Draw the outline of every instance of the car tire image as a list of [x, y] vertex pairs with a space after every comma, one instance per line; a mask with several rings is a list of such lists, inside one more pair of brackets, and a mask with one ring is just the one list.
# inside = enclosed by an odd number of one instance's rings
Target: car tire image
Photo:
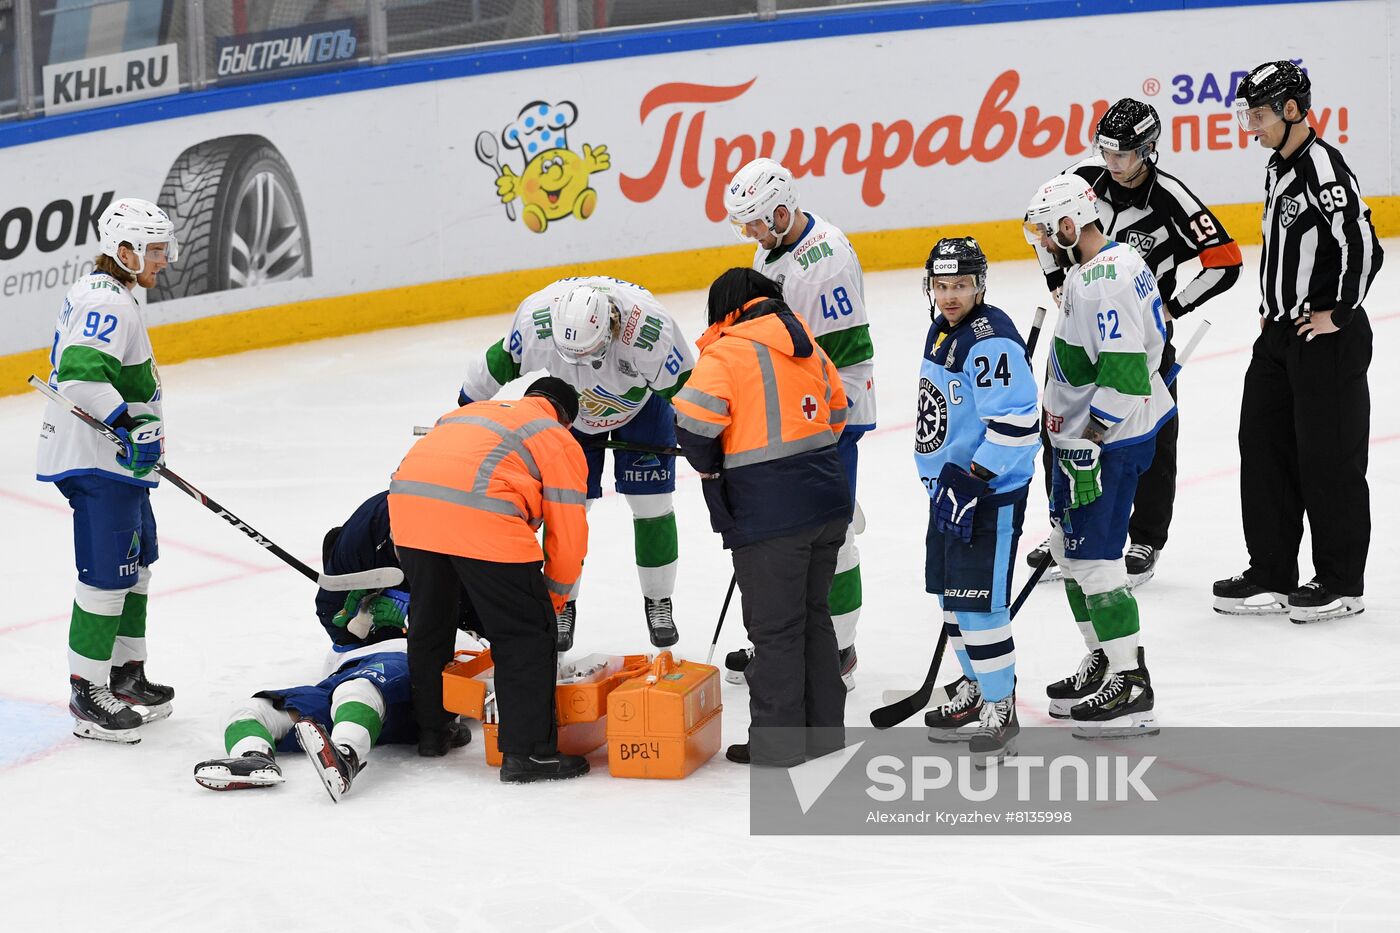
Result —
[[157, 204], [171, 216], [180, 247], [179, 260], [165, 270], [147, 298], [153, 302], [310, 277], [312, 273], [310, 238], [305, 210], [294, 175], [279, 151], [266, 138], [252, 134], [215, 138], [186, 149], [171, 166], [161, 190]]

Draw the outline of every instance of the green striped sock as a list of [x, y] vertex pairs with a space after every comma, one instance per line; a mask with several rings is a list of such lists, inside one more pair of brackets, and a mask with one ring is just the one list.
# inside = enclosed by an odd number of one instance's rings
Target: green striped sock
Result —
[[125, 597], [117, 635], [135, 638], [144, 638], [146, 631], [147, 609], [148, 594], [128, 592]]
[[829, 592], [829, 611], [832, 616], [839, 616], [859, 610], [862, 605], [862, 585], [859, 565], [848, 570], [835, 574]]
[[227, 753], [232, 754], [235, 746], [241, 741], [248, 738], [259, 738], [266, 742], [269, 748], [275, 747], [275, 741], [269, 730], [260, 721], [253, 719], [240, 719], [232, 722], [226, 727], [224, 738]]
[[1074, 619], [1078, 622], [1085, 622], [1090, 621], [1091, 615], [1085, 595], [1077, 582], [1065, 576], [1064, 580], [1065, 591]]
[[368, 733], [372, 744], [377, 743], [383, 724], [381, 717], [373, 708], [366, 704], [355, 701], [349, 701], [339, 705], [334, 712], [334, 724], [353, 723], [363, 727]]
[[121, 621], [120, 616], [104, 616], [89, 612], [81, 608], [75, 600], [73, 606], [69, 637], [69, 646], [72, 651], [85, 658], [100, 661], [110, 660]]
[[1133, 635], [1139, 632], [1139, 610], [1135, 599], [1127, 587], [1121, 587], [1109, 592], [1088, 596], [1087, 603], [1095, 632], [1101, 643]]
[[665, 515], [653, 518], [633, 518], [636, 563], [638, 567], [648, 568], [663, 567], [678, 561], [678, 537], [675, 513], [671, 512]]

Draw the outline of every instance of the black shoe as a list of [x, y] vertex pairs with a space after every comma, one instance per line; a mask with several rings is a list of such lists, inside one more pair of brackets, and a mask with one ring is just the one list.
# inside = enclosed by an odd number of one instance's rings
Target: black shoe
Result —
[[74, 736], [126, 744], [140, 743], [138, 728], [143, 722], [141, 714], [130, 706], [115, 697], [106, 684], [96, 684], [73, 674], [70, 678], [70, 701], [69, 710], [74, 719]]
[[328, 733], [320, 724], [312, 720], [302, 719], [293, 726], [299, 743], [315, 767], [332, 800], [336, 802], [348, 792], [355, 777], [364, 767], [354, 750], [346, 746], [333, 744]]
[[730, 745], [726, 750], [726, 759], [739, 764], [763, 767], [790, 768], [803, 764], [808, 758], [804, 755], [799, 755], [780, 761], [761, 760], [757, 762], [753, 762], [749, 743]]
[[1151, 545], [1132, 543], [1125, 554], [1125, 561], [1126, 571], [1129, 577], [1129, 587], [1134, 588], [1142, 585], [1149, 581], [1155, 572], [1155, 567], [1161, 551]]
[[970, 723], [977, 723], [983, 703], [979, 683], [963, 676], [945, 688], [949, 698], [947, 702], [925, 713], [924, 722], [929, 728], [928, 741], [942, 743], [966, 741], [971, 737]]
[[678, 643], [678, 631], [673, 618], [672, 602], [670, 597], [655, 599], [644, 597], [644, 608], [651, 644], [658, 648], [668, 648]]
[[463, 747], [471, 742], [471, 734], [468, 725], [460, 720], [454, 720], [439, 730], [420, 729], [418, 740], [418, 755], [422, 757], [441, 757], [446, 755], [450, 749]]
[[223, 791], [274, 786], [283, 782], [282, 773], [271, 752], [249, 751], [240, 757], [205, 761], [195, 766], [194, 777], [198, 784], [212, 790]]
[[1088, 739], [1113, 738], [1157, 735], [1160, 731], [1154, 713], [1154, 695], [1145, 661], [1145, 650], [1138, 647], [1138, 667], [1134, 670], [1107, 674], [1100, 690], [1091, 697], [1071, 708], [1070, 716], [1075, 723], [1074, 737]]
[[726, 750], [726, 758], [729, 760], [738, 764], [747, 765], [751, 763], [749, 745], [746, 743], [730, 745]]
[[557, 614], [556, 649], [559, 654], [567, 653], [573, 646], [576, 621], [576, 601], [568, 600], [562, 611]]
[[129, 661], [122, 665], [110, 667], [110, 689], [115, 697], [128, 705], [144, 707], [146, 711], [142, 716], [143, 724], [161, 720], [170, 716], [173, 709], [172, 703], [175, 692], [171, 687], [151, 682], [147, 679], [144, 670], [144, 661]]
[[1250, 615], [1281, 614], [1287, 612], [1287, 599], [1284, 594], [1267, 590], [1251, 582], [1241, 574], [1230, 578], [1216, 581], [1213, 586], [1214, 609], [1217, 613], [1231, 615]]
[[846, 692], [854, 690], [854, 674], [858, 661], [855, 646], [850, 646], [839, 650], [838, 656], [840, 676], [845, 686]]
[[1364, 612], [1364, 605], [1361, 596], [1350, 597], [1339, 595], [1328, 590], [1315, 579], [1290, 593], [1287, 600], [1289, 619], [1296, 624], [1302, 624], [1354, 615]]
[[754, 649], [750, 646], [727, 653], [724, 663], [726, 669], [725, 680], [730, 683], [737, 684], [746, 684], [745, 672], [754, 655]]
[[1058, 719], [1070, 718], [1072, 707], [1081, 700], [1096, 693], [1108, 673], [1108, 660], [1102, 649], [1096, 649], [1083, 657], [1075, 674], [1046, 686], [1046, 692], [1051, 701], [1048, 715]]
[[969, 751], [978, 766], [985, 767], [992, 761], [998, 761], [1010, 754], [1014, 754], [1014, 739], [1020, 733], [1013, 693], [1001, 701], [983, 702], [978, 719], [969, 739]]
[[527, 783], [577, 778], [589, 772], [589, 763], [581, 756], [558, 753], [544, 756], [505, 753], [500, 770], [500, 781], [507, 783]]

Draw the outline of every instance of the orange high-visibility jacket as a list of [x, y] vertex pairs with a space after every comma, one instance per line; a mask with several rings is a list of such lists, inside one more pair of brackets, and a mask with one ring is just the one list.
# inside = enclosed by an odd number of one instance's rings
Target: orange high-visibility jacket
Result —
[[[528, 397], [520, 400], [475, 402], [444, 415], [428, 434], [414, 444], [391, 479], [388, 502], [393, 539], [398, 546], [503, 563], [525, 563], [543, 560], [545, 581], [556, 609], [561, 610], [579, 576], [589, 540], [585, 508], [587, 467], [579, 442], [557, 421], [552, 403], [543, 397]], [[536, 533], [543, 521], [545, 540], [543, 554]]]

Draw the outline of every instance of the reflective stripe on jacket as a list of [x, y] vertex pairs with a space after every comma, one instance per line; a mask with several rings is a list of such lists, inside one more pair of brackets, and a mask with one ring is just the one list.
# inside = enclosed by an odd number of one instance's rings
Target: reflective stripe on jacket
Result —
[[828, 521], [851, 510], [850, 494], [835, 446], [845, 420], [848, 401], [837, 369], [815, 342], [805, 322], [780, 300], [755, 300], [708, 329], [697, 342], [701, 354], [686, 386], [674, 397], [679, 441], [688, 459], [700, 472], [722, 472], [722, 480], [704, 483], [713, 525], [730, 547], [787, 534]]
[[[585, 510], [587, 465], [576, 439], [556, 420], [553, 405], [545, 398], [530, 397], [516, 401], [475, 402], [442, 416], [432, 430], [412, 447], [390, 480], [389, 507], [394, 540], [399, 546], [502, 563], [525, 563], [544, 560], [544, 577], [557, 610], [562, 607], [579, 575], [587, 547], [588, 531]], [[546, 528], [543, 553], [536, 535], [542, 522]]]

